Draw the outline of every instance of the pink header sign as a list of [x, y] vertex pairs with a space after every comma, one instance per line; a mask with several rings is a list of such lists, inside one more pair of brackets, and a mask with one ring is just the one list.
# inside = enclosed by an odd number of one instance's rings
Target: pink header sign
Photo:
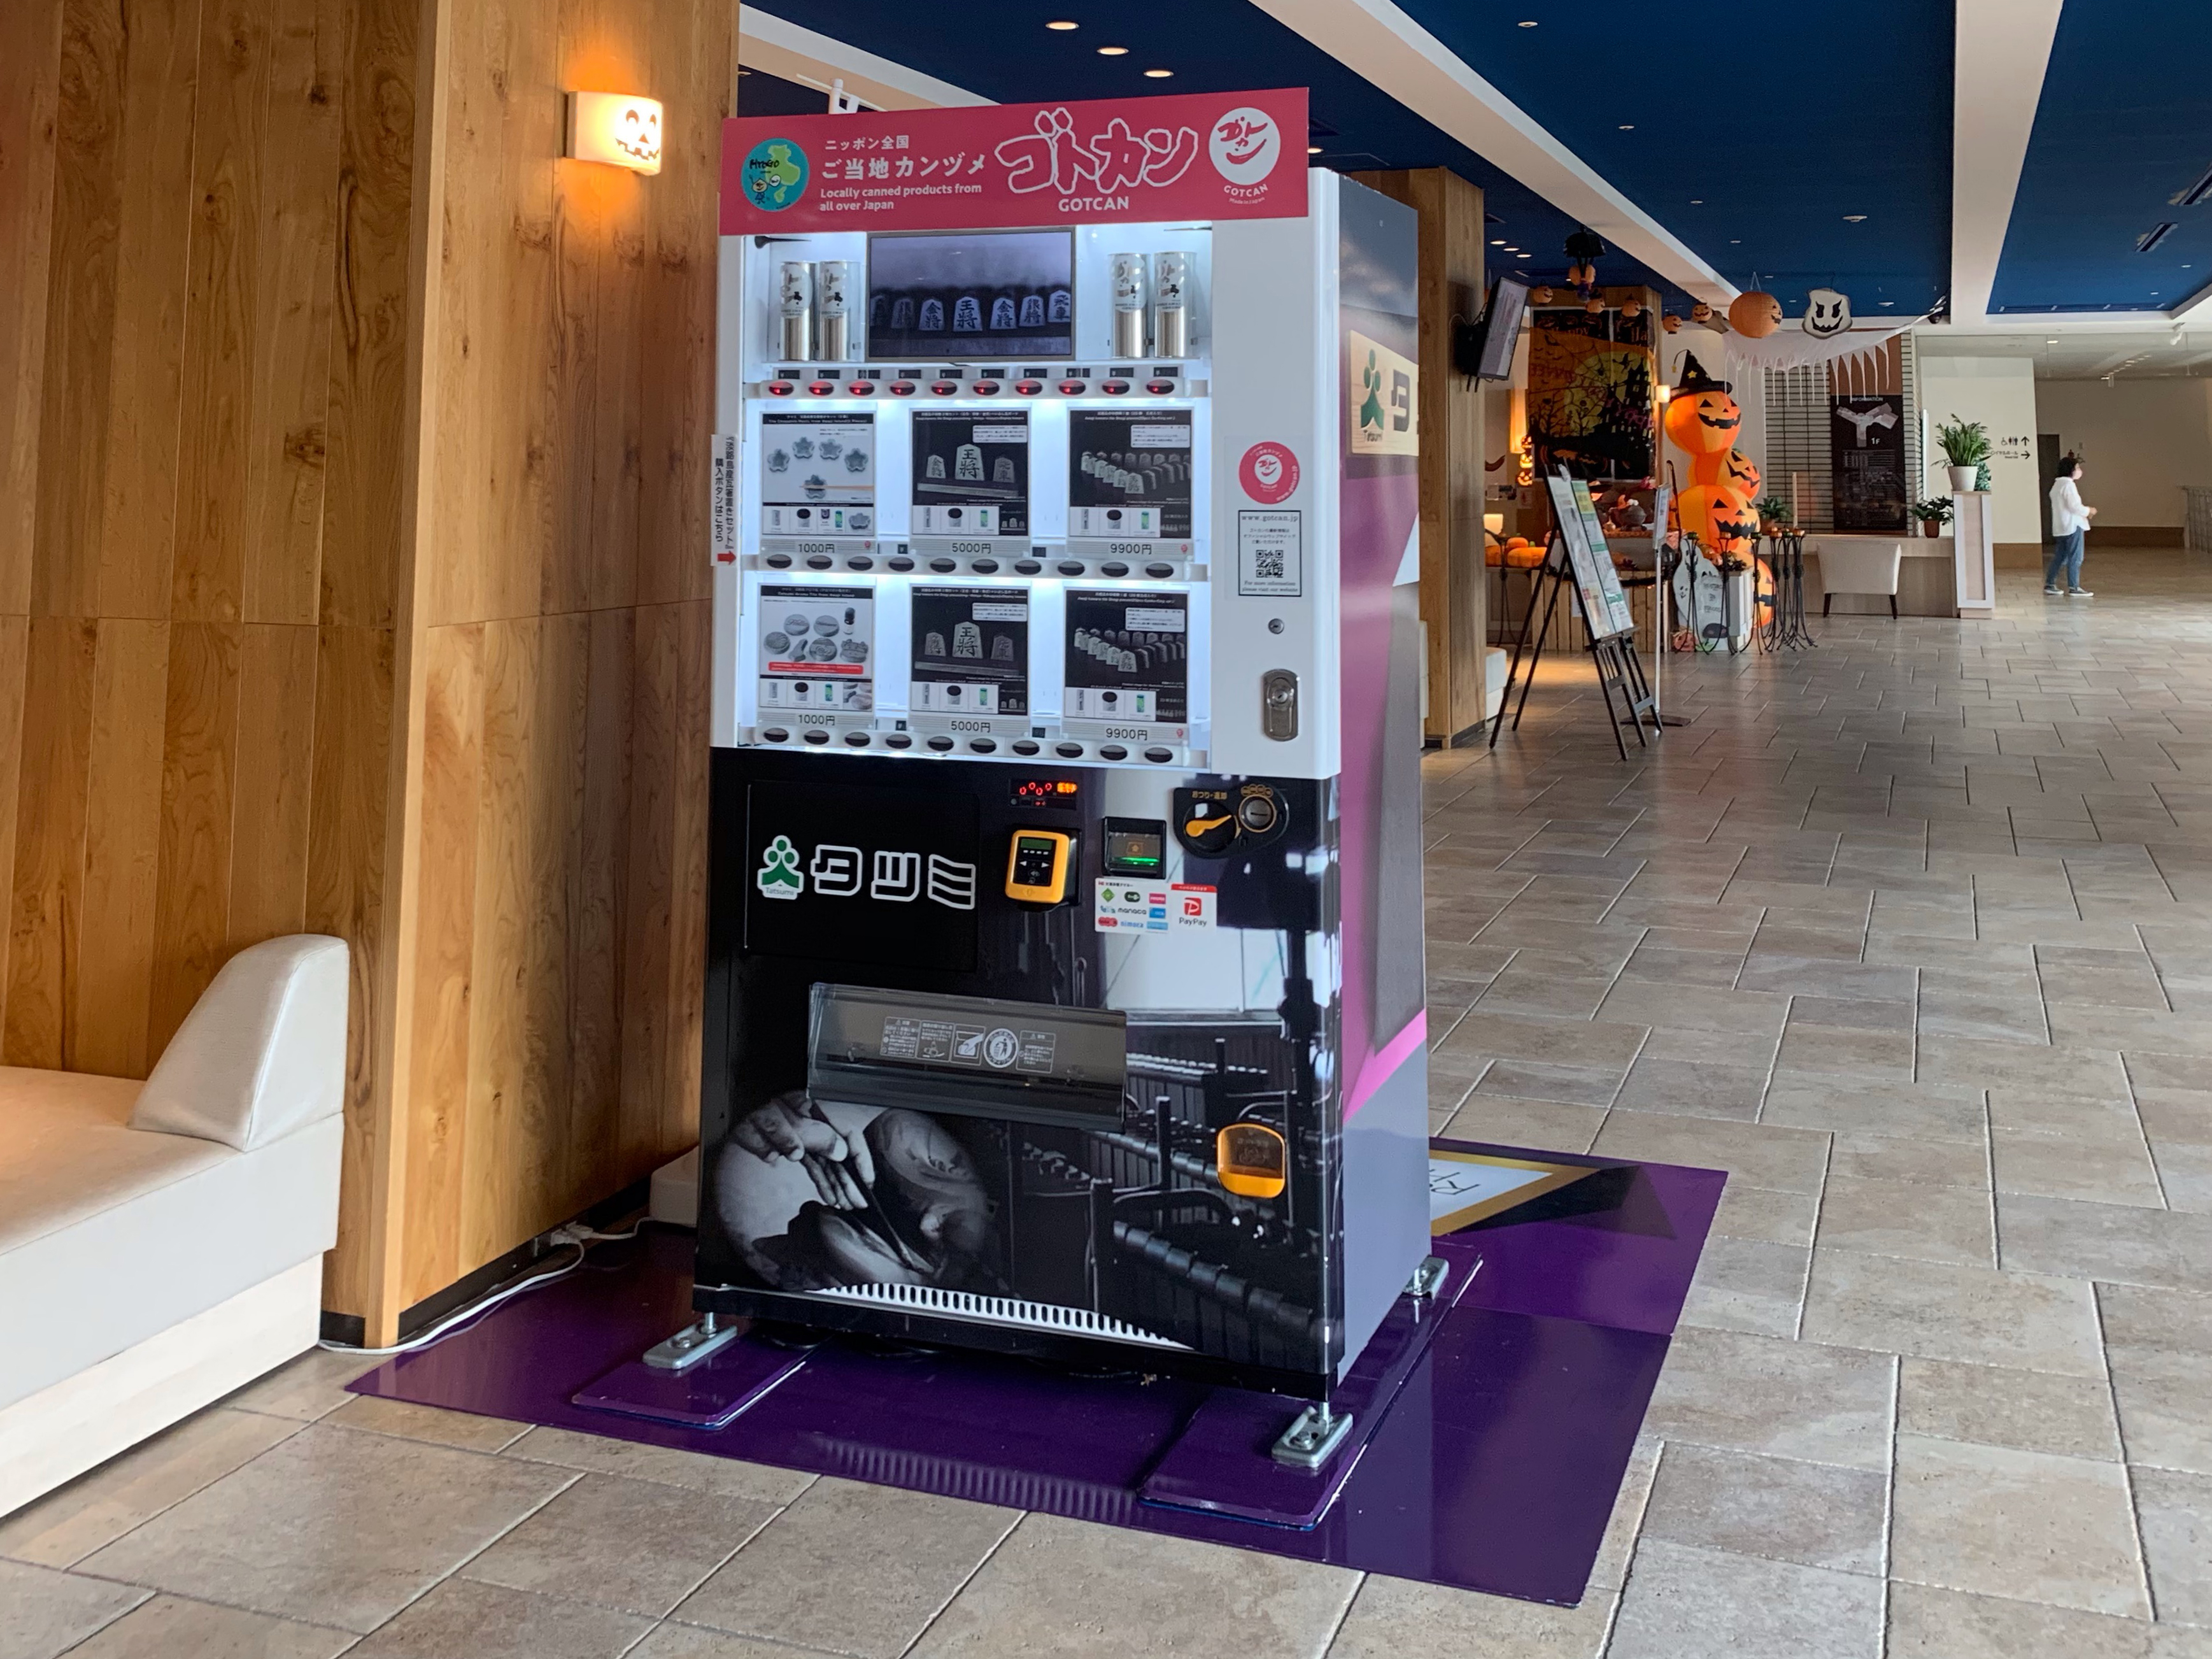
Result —
[[1069, 223], [1304, 216], [1307, 95], [1305, 88], [1113, 100], [730, 119], [724, 125], [720, 225], [723, 234], [1036, 227]]

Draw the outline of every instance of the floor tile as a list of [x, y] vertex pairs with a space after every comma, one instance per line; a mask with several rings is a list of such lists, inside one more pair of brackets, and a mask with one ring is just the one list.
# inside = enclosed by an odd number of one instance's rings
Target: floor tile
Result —
[[1798, 1328], [1810, 1251], [1802, 1247], [1713, 1236], [1707, 1240], [1680, 1317], [1684, 1324], [1783, 1336], [1795, 1335]]
[[2069, 1139], [1992, 1128], [1992, 1152], [1996, 1186], [1999, 1192], [2157, 1208], [2164, 1208], [2164, 1193], [2147, 1146], [2140, 1139], [2130, 1143], [2097, 1139]]
[[1363, 1582], [1328, 1653], [1328, 1659], [1600, 1659], [1610, 1628], [1615, 1597], [1610, 1591], [1592, 1591], [1575, 1607], [1552, 1607], [1372, 1574]]
[[1658, 1058], [1645, 1054], [1631, 1068], [1613, 1103], [1616, 1109], [1676, 1114], [1749, 1122], [1758, 1116], [1768, 1076], [1766, 1069]]
[[1899, 1582], [1891, 1587], [1887, 1659], [2212, 1659], [2212, 1633]]
[[1838, 1250], [1815, 1249], [1802, 1331], [1805, 1339], [1877, 1350], [2094, 1377], [2103, 1375], [2100, 1337], [2089, 1285], [2081, 1281]]
[[357, 1395], [321, 1420], [330, 1425], [380, 1433], [475, 1451], [496, 1452], [517, 1441], [529, 1428], [526, 1424], [369, 1395]]
[[1641, 1544], [1629, 1583], [1623, 1594], [1607, 1659], [1875, 1659], [1881, 1645], [1882, 1587], [1880, 1579], [1650, 1540]]
[[1900, 1182], [1927, 1185], [1965, 1188], [1985, 1194], [1992, 1189], [1986, 1145], [1839, 1131], [1834, 1136], [1830, 1166], [1831, 1176], [1864, 1180]]
[[1895, 1577], [1944, 1588], [2040, 1601], [2120, 1616], [2148, 1617], [2126, 1475], [2117, 1464], [1951, 1441], [1900, 1432], [1898, 1438], [1891, 1571]]
[[1919, 1044], [1917, 1078], [1925, 1082], [1993, 1089], [2008, 1086], [2118, 1100], [2127, 1099], [2127, 1079], [2117, 1052], [2045, 1046], [2042, 1044], [1931, 1036]]
[[1723, 1330], [1684, 1328], [1676, 1333], [1647, 1414], [1646, 1431], [1674, 1443], [1681, 1442], [1877, 1471], [1888, 1468], [1895, 1361], [1886, 1353]]
[[1733, 1177], [1771, 1190], [1817, 1194], [1824, 1179], [1829, 1141], [1827, 1134], [1810, 1130], [1687, 1118], [1660, 1114], [1620, 1112], [1609, 1117], [1598, 1136], [1593, 1151], [1608, 1156], [1727, 1170]]
[[1571, 1103], [1527, 1099], [1496, 1093], [1473, 1095], [1453, 1115], [1442, 1132], [1445, 1137], [1580, 1155], [1588, 1152], [1606, 1117], [1605, 1109]]
[[1726, 1237], [1802, 1247], [1812, 1245], [1820, 1204], [1815, 1195], [1769, 1191], [1731, 1181], [1724, 1188], [1713, 1225], [1713, 1232]]
[[88, 1559], [83, 1570], [193, 1597], [363, 1632], [374, 1628], [574, 1480], [573, 1472], [317, 1424]]
[[1082, 1656], [1082, 1659], [1152, 1659], [1166, 1630], [1193, 1653], [1232, 1653], [1256, 1659], [1299, 1659], [1322, 1652], [1360, 1582], [1351, 1570], [1034, 1514], [1012, 1532], [914, 1649], [915, 1659], [1024, 1654]]
[[300, 1425], [286, 1419], [217, 1407], [200, 1413], [0, 1522], [0, 1555], [54, 1567], [68, 1567], [296, 1432]]
[[1468, 1100], [1492, 1094], [1602, 1108], [1617, 1094], [1624, 1073], [1617, 1070], [1500, 1057], [1488, 1067]]
[[2212, 1294], [2104, 1284], [2096, 1289], [2112, 1387], [2130, 1462], [2212, 1475]]
[[666, 1622], [658, 1626], [625, 1656], [623, 1659], [803, 1659], [805, 1650], [675, 1622]]
[[378, 1358], [318, 1348], [287, 1364], [230, 1395], [221, 1403], [236, 1408], [286, 1417], [300, 1422], [313, 1421], [355, 1399], [343, 1387], [383, 1361]]
[[[678, 1607], [674, 1616], [682, 1622], [876, 1659], [902, 1654], [1020, 1519], [1017, 1510], [827, 1478], [818, 1480]], [[824, 1572], [823, 1565], [844, 1558], [860, 1538], [866, 1540], [866, 1571], [858, 1576]]]
[[1486, 1013], [1478, 1006], [1453, 1031], [1439, 1048], [1446, 1054], [1485, 1054], [1498, 1058], [1595, 1067], [1616, 1066], [1625, 1072], [1644, 1040], [1648, 1028], [1642, 1024], [1578, 1019], [1553, 1019], [1522, 1015]]
[[2185, 1289], [2212, 1285], [2212, 1215], [2179, 1213], [2149, 1208], [1999, 1193], [1996, 1201], [2001, 1265], [2022, 1271]]
[[779, 1512], [773, 1504], [600, 1474], [586, 1474], [468, 1564], [464, 1576], [482, 1582], [590, 1602], [650, 1617], [665, 1616]]
[[2135, 1494], [2153, 1596], [2160, 1620], [2200, 1626], [2212, 1626], [2212, 1476], [2151, 1468], [2133, 1470]]
[[2054, 1455], [2117, 1462], [2122, 1455], [2110, 1387], [2103, 1379], [1906, 1357], [1901, 1365], [1899, 1414], [1899, 1431]]
[[1644, 1519], [1662, 1449], [1662, 1442], [1648, 1431], [1638, 1436], [1623, 1476], [1598, 1553], [1589, 1571], [1589, 1585], [1593, 1597], [1598, 1589], [1618, 1590], [1626, 1581]]
[[620, 1659], [652, 1628], [652, 1621], [610, 1609], [458, 1578], [441, 1584], [349, 1652], [349, 1659]]
[[1869, 1179], [1834, 1173], [1826, 1184], [1820, 1209], [1818, 1241], [1821, 1247], [1990, 1267], [1996, 1266], [1993, 1215], [1988, 1195], [1978, 1190], [1898, 1180]]
[[816, 1480], [811, 1474], [739, 1460], [628, 1442], [553, 1427], [537, 1427], [506, 1449], [506, 1457], [546, 1463], [779, 1505], [790, 1502]]
[[0, 1659], [54, 1659], [147, 1599], [145, 1589], [81, 1577], [24, 1563], [0, 1560], [0, 1607], [7, 1614], [0, 1622]]
[[166, 1595], [158, 1595], [70, 1651], [70, 1659], [331, 1659], [357, 1641], [351, 1632]]
[[1875, 1574], [1881, 1572], [1888, 1496], [1887, 1474], [1670, 1443], [1662, 1457], [1644, 1522], [1643, 1537], [1814, 1566]]

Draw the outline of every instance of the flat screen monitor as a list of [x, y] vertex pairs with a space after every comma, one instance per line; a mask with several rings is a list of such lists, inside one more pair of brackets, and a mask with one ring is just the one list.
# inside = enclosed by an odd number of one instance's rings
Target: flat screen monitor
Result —
[[1486, 313], [1476, 371], [1479, 379], [1504, 380], [1510, 377], [1513, 359], [1529, 291], [1528, 285], [1511, 277], [1501, 276], [1495, 280]]
[[945, 362], [986, 358], [1073, 356], [1074, 350], [1074, 241], [1072, 229], [981, 234], [877, 234], [869, 238], [867, 325], [867, 353], [872, 361]]

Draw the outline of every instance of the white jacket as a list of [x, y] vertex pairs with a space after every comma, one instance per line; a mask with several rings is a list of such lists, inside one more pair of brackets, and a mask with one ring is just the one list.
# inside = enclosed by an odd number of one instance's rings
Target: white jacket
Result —
[[2077, 530], [2087, 530], [2090, 523], [2074, 479], [2069, 476], [2061, 476], [2054, 480], [2050, 490], [2052, 534], [2056, 537], [2063, 537]]

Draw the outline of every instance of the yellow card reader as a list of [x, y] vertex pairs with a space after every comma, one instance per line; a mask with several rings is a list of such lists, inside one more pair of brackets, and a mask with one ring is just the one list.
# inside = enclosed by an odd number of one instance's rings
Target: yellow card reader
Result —
[[1050, 830], [1024, 828], [1015, 830], [1011, 843], [1005, 890], [1007, 896], [1020, 902], [1056, 906], [1066, 900], [1075, 861], [1076, 838], [1073, 834]]
[[1217, 1171], [1222, 1186], [1231, 1194], [1259, 1199], [1273, 1199], [1285, 1189], [1287, 1176], [1287, 1145], [1282, 1133], [1264, 1125], [1241, 1121], [1221, 1128], [1217, 1136]]

